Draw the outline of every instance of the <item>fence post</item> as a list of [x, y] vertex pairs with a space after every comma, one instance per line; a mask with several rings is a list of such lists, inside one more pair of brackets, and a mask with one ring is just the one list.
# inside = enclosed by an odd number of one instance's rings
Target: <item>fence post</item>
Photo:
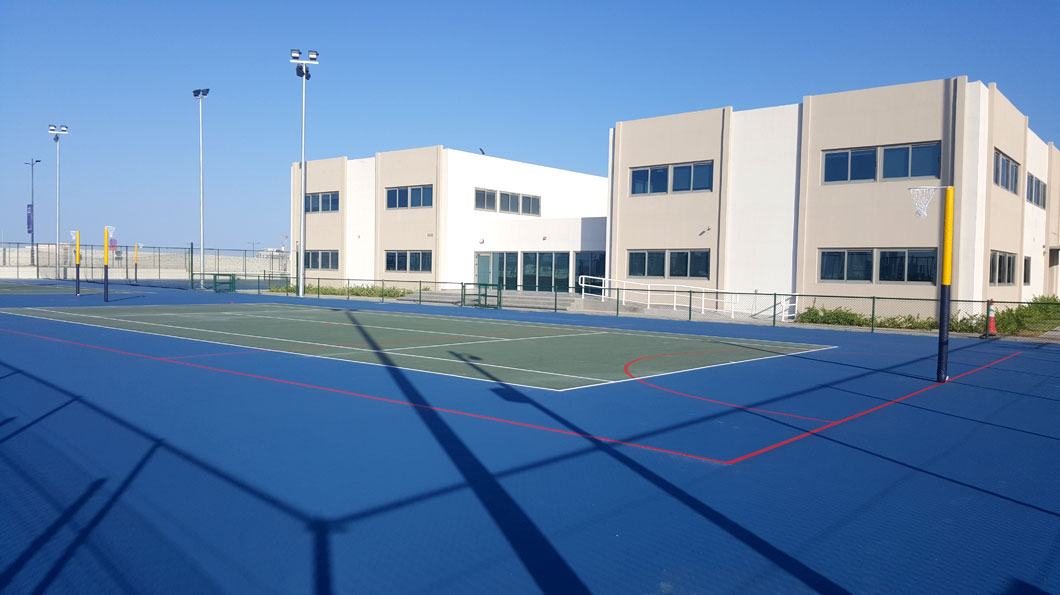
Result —
[[346, 299], [349, 300], [350, 298], [350, 280], [346, 278]]
[[876, 296], [872, 296], [871, 320], [870, 332], [874, 332], [875, 328], [876, 303]]
[[688, 320], [691, 321], [692, 319], [692, 308], [693, 294], [693, 290], [689, 290], [688, 316]]
[[553, 289], [554, 297], [554, 313], [558, 313], [558, 290], [556, 286], [554, 285]]
[[[194, 242], [190, 242], [189, 263], [189, 269], [190, 277], [189, 279], [190, 283], [189, 288], [194, 290]], [[106, 245], [104, 248], [106, 249]]]
[[317, 297], [320, 298], [321, 296], [321, 279], [317, 277]]
[[381, 302], [385, 302], [385, 279], [381, 279]]
[[257, 289], [257, 294], [260, 295], [261, 293], [261, 289], [260, 285], [261, 277], [256, 275]]
[[422, 280], [421, 280], [419, 281], [418, 282], [418, 303], [422, 305]]
[[616, 317], [620, 315], [621, 293], [621, 288], [615, 288], [618, 293], [616, 296]]
[[772, 326], [776, 326], [777, 305], [778, 295], [775, 291], [773, 294], [772, 321]]
[[461, 282], [461, 294], [460, 307], [464, 307], [465, 305], [466, 291], [466, 286], [465, 282]]

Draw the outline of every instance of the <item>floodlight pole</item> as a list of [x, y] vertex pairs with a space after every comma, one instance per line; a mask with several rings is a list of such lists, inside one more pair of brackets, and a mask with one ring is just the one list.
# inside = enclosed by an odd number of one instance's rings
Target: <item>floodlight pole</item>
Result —
[[306, 213], [304, 202], [307, 188], [307, 178], [305, 152], [305, 108], [306, 86], [306, 78], [303, 74], [302, 78], [301, 140], [301, 151], [300, 172], [301, 182], [300, 187], [301, 191], [298, 203], [300, 207], [300, 230], [299, 234], [301, 239], [299, 255], [299, 279], [297, 296], [304, 297], [305, 275], [305, 255]]
[[61, 134], [68, 134], [68, 128], [65, 124], [58, 127], [51, 125], [49, 127], [49, 133], [54, 135], [54, 141], [56, 145], [56, 238], [54, 259], [55, 261], [55, 279], [59, 280], [59, 255], [60, 233], [60, 148], [59, 143]]
[[199, 108], [199, 150], [200, 172], [200, 289], [204, 289], [204, 280], [205, 272], [204, 264], [205, 260], [204, 255], [204, 177], [203, 154], [202, 104], [210, 89], [197, 89], [193, 91], [194, 97], [198, 100]]
[[296, 271], [298, 276], [297, 293], [299, 297], [304, 297], [305, 276], [306, 216], [305, 199], [307, 184], [307, 176], [305, 154], [305, 114], [306, 82], [310, 76], [308, 66], [317, 64], [318, 51], [310, 50], [308, 60], [301, 60], [301, 51], [292, 49], [290, 62], [296, 64], [296, 73], [302, 80], [301, 140], [301, 159], [300, 163], [301, 185], [301, 195], [296, 203], [300, 205], [300, 227], [299, 234], [300, 240], [297, 260], [298, 264]]
[[32, 158], [24, 164], [31, 166], [31, 201], [29, 219], [29, 224], [31, 239], [30, 260], [30, 264], [34, 265], [35, 239], [35, 178], [34, 169], [36, 164], [41, 162], [39, 159]]
[[940, 322], [937, 364], [937, 382], [942, 383], [948, 381], [948, 350], [951, 309], [951, 287], [952, 265], [954, 186], [946, 186], [945, 192], [942, 267], [942, 280], [939, 296], [939, 324]]

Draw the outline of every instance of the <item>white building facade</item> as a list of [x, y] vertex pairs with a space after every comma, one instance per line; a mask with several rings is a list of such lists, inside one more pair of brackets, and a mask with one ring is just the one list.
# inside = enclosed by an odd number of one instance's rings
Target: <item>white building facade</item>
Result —
[[603, 275], [607, 178], [448, 149], [440, 146], [381, 153], [362, 159], [334, 158], [307, 162], [307, 197], [299, 201], [300, 177], [299, 164], [293, 164], [291, 172], [291, 244], [298, 247], [300, 207], [306, 209], [306, 271], [308, 279], [339, 280], [386, 280], [399, 283], [502, 283], [507, 290], [548, 291], [571, 291], [579, 274]]

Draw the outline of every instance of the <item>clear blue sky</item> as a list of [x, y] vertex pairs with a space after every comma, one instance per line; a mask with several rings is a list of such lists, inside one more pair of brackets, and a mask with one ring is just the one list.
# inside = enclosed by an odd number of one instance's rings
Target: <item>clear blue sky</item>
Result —
[[309, 83], [307, 159], [369, 156], [378, 151], [438, 145], [606, 176], [608, 130], [616, 121], [730, 105], [742, 109], [800, 102], [801, 96], [961, 75], [999, 85], [1044, 140], [1060, 141], [1060, 5], [1059, 1], [719, 2], [299, 2], [69, 2], [0, 0], [0, 48], [6, 58], [0, 105], [0, 230], [5, 241], [26, 241], [25, 209], [30, 193], [29, 159], [36, 156], [37, 241], [55, 240], [55, 149], [46, 125], [67, 123], [71, 133], [62, 139], [62, 235], [78, 227], [96, 244], [103, 224], [117, 225], [120, 242], [181, 246], [198, 239], [198, 111], [191, 89], [211, 88], [205, 107], [207, 247], [278, 246], [288, 226], [289, 164], [299, 158], [300, 82], [287, 60], [289, 48], [317, 49], [322, 55]]

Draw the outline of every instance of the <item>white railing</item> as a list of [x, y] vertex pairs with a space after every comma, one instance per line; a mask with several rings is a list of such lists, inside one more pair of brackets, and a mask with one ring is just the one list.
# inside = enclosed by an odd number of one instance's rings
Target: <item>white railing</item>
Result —
[[751, 292], [741, 292], [667, 283], [649, 283], [619, 279], [611, 279], [586, 275], [580, 275], [577, 283], [582, 287], [581, 299], [594, 299], [598, 296], [600, 301], [618, 300], [621, 306], [629, 304], [647, 308], [692, 309], [702, 314], [709, 312], [721, 314], [730, 318], [771, 319], [775, 316], [780, 321], [793, 321], [797, 312], [797, 295]]
[[651, 308], [694, 309], [701, 313], [709, 311], [727, 314], [731, 318], [735, 317], [734, 302], [728, 292], [703, 287], [660, 283], [647, 283], [618, 279], [610, 279], [580, 274], [577, 281], [582, 288], [582, 299], [591, 294], [585, 289], [598, 289], [600, 300], [618, 299], [621, 305], [631, 304]]

